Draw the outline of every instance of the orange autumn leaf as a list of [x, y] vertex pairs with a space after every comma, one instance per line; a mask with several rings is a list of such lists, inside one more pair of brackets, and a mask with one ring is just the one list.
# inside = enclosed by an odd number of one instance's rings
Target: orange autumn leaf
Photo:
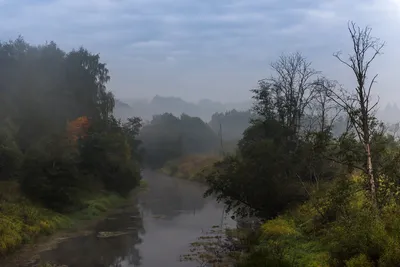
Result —
[[74, 142], [75, 142], [80, 138], [84, 138], [86, 135], [89, 125], [89, 121], [87, 117], [88, 116], [82, 116], [68, 123], [67, 128], [67, 133], [69, 138]]

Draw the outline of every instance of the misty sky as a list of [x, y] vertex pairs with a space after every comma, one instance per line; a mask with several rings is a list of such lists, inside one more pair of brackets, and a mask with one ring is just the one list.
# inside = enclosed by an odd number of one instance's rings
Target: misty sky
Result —
[[387, 42], [383, 56], [377, 59], [373, 71], [379, 72], [378, 83], [375, 90], [381, 97], [382, 102], [393, 101], [400, 102], [400, 73], [398, 64], [400, 60], [400, 0], [120, 0], [0, 0], [0, 36], [3, 41], [14, 39], [21, 34], [29, 43], [38, 44], [53, 40], [62, 48], [69, 50], [83, 45], [92, 52], [99, 53], [110, 69], [112, 78], [109, 87], [117, 97], [149, 98], [157, 94], [165, 96], [174, 95], [191, 101], [208, 98], [225, 102], [245, 100], [250, 97], [249, 89], [255, 86], [258, 80], [267, 77], [270, 72], [269, 63], [283, 52], [302, 51], [313, 63], [315, 68], [323, 71], [329, 78], [336, 79], [345, 85], [351, 87], [351, 73], [332, 57], [332, 53], [338, 50], [348, 51], [350, 41], [347, 29], [347, 20], [353, 20], [362, 26], [369, 25], [373, 28], [373, 34]]

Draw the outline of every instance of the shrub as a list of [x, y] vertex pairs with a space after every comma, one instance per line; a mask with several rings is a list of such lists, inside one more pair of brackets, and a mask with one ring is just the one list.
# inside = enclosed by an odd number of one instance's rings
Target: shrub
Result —
[[0, 180], [8, 180], [14, 177], [21, 165], [23, 160], [23, 155], [13, 137], [10, 132], [5, 129], [0, 127]]
[[69, 147], [67, 143], [63, 143], [65, 139], [54, 137], [49, 140], [44, 140], [32, 147], [26, 154], [23, 166], [23, 170], [21, 183], [21, 187], [24, 193], [32, 199], [41, 203], [47, 207], [59, 211], [67, 211], [79, 205], [78, 193], [81, 184], [80, 175], [77, 168], [77, 164], [78, 156], [77, 152], [73, 147]]
[[0, 214], [0, 255], [3, 256], [13, 251], [23, 244], [31, 241], [40, 234], [49, 234], [53, 233], [55, 229], [65, 224], [67, 220], [65, 216], [60, 216], [55, 213], [49, 212], [44, 209], [36, 207], [26, 200], [14, 203], [4, 202], [0, 204], [1, 213]]
[[181, 158], [173, 160], [167, 162], [161, 170], [168, 175], [174, 176], [180, 178], [201, 182], [205, 182], [205, 176], [210, 170], [214, 163], [218, 161], [221, 157], [216, 155], [210, 154], [206, 154], [202, 155], [195, 155], [185, 156]]
[[360, 254], [358, 255], [353, 257], [349, 260], [345, 261], [345, 263], [346, 267], [374, 267], [374, 265], [368, 258], [365, 254]]
[[259, 243], [246, 259], [244, 266], [302, 266], [307, 267], [316, 266], [314, 267], [328, 266], [329, 256], [322, 243], [315, 239], [303, 235], [296, 226], [294, 220], [287, 217], [280, 216], [263, 224], [261, 228], [262, 232], [260, 236]]

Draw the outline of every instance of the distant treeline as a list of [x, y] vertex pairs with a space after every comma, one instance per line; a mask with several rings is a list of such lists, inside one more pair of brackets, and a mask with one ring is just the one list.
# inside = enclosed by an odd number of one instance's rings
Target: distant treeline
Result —
[[151, 122], [144, 125], [140, 132], [139, 139], [143, 142], [144, 154], [144, 160], [149, 167], [161, 167], [168, 161], [190, 155], [197, 154], [220, 154], [225, 152], [231, 152], [235, 149], [236, 143], [241, 137], [244, 130], [249, 126], [251, 115], [251, 111], [239, 111], [234, 110], [224, 113], [215, 113], [208, 124], [197, 117], [191, 117], [183, 113], [179, 118], [170, 113], [154, 116]]
[[242, 102], [223, 103], [206, 99], [202, 99], [196, 103], [188, 102], [178, 97], [170, 96], [162, 96], [156, 95], [149, 101], [141, 99], [128, 99], [124, 98], [117, 100], [114, 112], [115, 116], [124, 120], [133, 115], [141, 117], [145, 121], [151, 120], [154, 115], [166, 113], [170, 113], [175, 116], [179, 116], [183, 113], [193, 117], [198, 117], [205, 121], [209, 121], [214, 113], [219, 112], [219, 113], [235, 109], [239, 111], [250, 110], [252, 101], [249, 98]]
[[[143, 142], [142, 146], [146, 165], [153, 168], [161, 168], [166, 162], [195, 154], [215, 154], [220, 155], [236, 151], [238, 141], [243, 138], [244, 133], [260, 116], [252, 110], [244, 111], [231, 110], [223, 113], [214, 113], [210, 122], [207, 123], [197, 117], [191, 117], [183, 113], [179, 118], [170, 113], [166, 113], [159, 115], [155, 115], [151, 121], [145, 124], [141, 129], [139, 139]], [[332, 132], [334, 136], [338, 136], [345, 131], [347, 122], [345, 117], [341, 116], [332, 123]], [[318, 116], [307, 115], [301, 121], [301, 126], [314, 128], [318, 126]]]
[[200, 153], [209, 153], [217, 149], [219, 142], [217, 134], [205, 123], [199, 118], [188, 116], [184, 114], [179, 118], [167, 113], [166, 114], [154, 116], [153, 120], [142, 128], [139, 138], [142, 141], [145, 152], [144, 161], [151, 167], [162, 167], [167, 161], [178, 158], [185, 155]]

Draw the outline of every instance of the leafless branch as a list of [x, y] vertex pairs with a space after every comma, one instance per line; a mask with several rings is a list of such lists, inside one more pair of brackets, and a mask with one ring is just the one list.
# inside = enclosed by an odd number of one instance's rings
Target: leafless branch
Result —
[[341, 58], [341, 52], [333, 54], [337, 59], [352, 70], [355, 75], [357, 86], [353, 95], [351, 94], [346, 97], [335, 95], [336, 102], [340, 103], [346, 112], [352, 125], [365, 149], [365, 166], [362, 170], [368, 177], [370, 185], [370, 190], [373, 202], [376, 207], [376, 191], [375, 180], [373, 172], [370, 137], [373, 132], [373, 110], [377, 105], [379, 100], [373, 104], [370, 103], [371, 92], [373, 84], [376, 82], [377, 75], [374, 76], [366, 90], [366, 84], [367, 76], [370, 65], [381, 51], [385, 44], [377, 38], [371, 36], [372, 29], [368, 26], [362, 29], [353, 22], [348, 22], [348, 30], [350, 34], [353, 46], [353, 54], [350, 54], [347, 61]]

